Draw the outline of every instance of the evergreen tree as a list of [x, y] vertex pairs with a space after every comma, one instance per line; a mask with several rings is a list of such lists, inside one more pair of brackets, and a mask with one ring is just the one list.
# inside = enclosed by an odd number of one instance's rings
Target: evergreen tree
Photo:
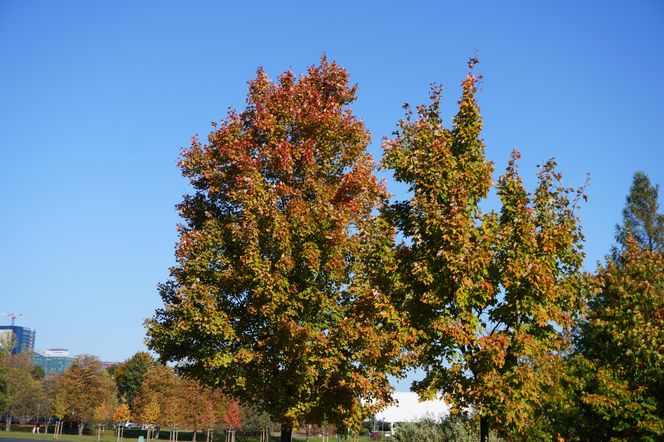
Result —
[[626, 205], [623, 211], [623, 224], [616, 226], [617, 233], [616, 238], [619, 244], [624, 247], [628, 236], [632, 236], [637, 245], [646, 250], [664, 253], [664, 214], [658, 213], [659, 207], [658, 199], [659, 185], [652, 185], [647, 175], [641, 171], [637, 171], [634, 176], [630, 191], [626, 199]]
[[664, 290], [663, 216], [657, 213], [658, 186], [653, 186], [645, 174], [636, 172], [623, 213], [624, 223], [618, 227], [618, 246], [606, 264], [599, 269], [596, 280], [599, 291], [589, 300], [587, 317], [580, 324], [577, 339], [577, 353], [568, 361], [569, 381], [567, 385], [571, 413], [561, 413], [559, 427], [563, 433], [570, 419], [578, 419], [577, 424], [572, 426], [575, 433], [582, 438], [649, 440], [660, 440], [664, 435]]

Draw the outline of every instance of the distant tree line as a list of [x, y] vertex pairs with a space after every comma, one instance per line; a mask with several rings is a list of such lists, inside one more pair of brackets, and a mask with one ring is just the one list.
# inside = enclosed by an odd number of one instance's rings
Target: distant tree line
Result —
[[[30, 420], [39, 419], [39, 423], [46, 424], [44, 430], [49, 432], [49, 421], [67, 422], [77, 425], [78, 434], [82, 435], [86, 426], [94, 432], [94, 427], [116, 426], [121, 427], [130, 419], [149, 429], [148, 437], [159, 437], [159, 432], [166, 428], [171, 432], [185, 429], [201, 436], [209, 430], [242, 429], [248, 432], [260, 432], [263, 428], [271, 429], [272, 423], [266, 415], [227, 397], [220, 391], [203, 387], [197, 381], [180, 378], [173, 369], [159, 364], [147, 353], [139, 352], [124, 362], [105, 369], [97, 358], [90, 356], [78, 357], [64, 373], [46, 376], [39, 366], [32, 366], [30, 353], [15, 355], [5, 352], [0, 357], [0, 404], [6, 420], [6, 431], [10, 430], [14, 418]], [[55, 431], [55, 426], [51, 424], [50, 431]]]

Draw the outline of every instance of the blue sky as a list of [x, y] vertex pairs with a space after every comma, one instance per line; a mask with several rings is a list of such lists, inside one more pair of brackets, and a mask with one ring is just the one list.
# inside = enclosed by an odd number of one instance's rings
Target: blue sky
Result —
[[[243, 107], [247, 82], [260, 64], [274, 77], [288, 68], [300, 73], [325, 53], [350, 71], [352, 81], [359, 84], [358, 102], [352, 107], [373, 134], [372, 153], [380, 158], [380, 139], [393, 131], [405, 101], [416, 105], [425, 100], [431, 81], [445, 84], [444, 114], [453, 115], [468, 57], [479, 50], [479, 71], [485, 77], [479, 97], [485, 122], [487, 154], [501, 172], [514, 146], [522, 150], [521, 172], [532, 186], [537, 164], [556, 156], [567, 184], [580, 186], [590, 172], [589, 201], [580, 212], [587, 240], [587, 269], [609, 251], [634, 170], [643, 169], [654, 182], [664, 184], [661, 124], [664, 119], [664, 50], [664, 4], [657, 1], [611, 2], [483, 2], [272, 2], [58, 1], [3, 0], [0, 4], [0, 121], [0, 195], [3, 205], [0, 221], [0, 311], [24, 313], [16, 323], [37, 329], [37, 348], [66, 347], [74, 354], [92, 353], [106, 360], [123, 360], [144, 347], [142, 322], [160, 303], [155, 284], [166, 279], [173, 260], [177, 218], [174, 206], [188, 189], [176, 166], [179, 151], [194, 134], [207, 135], [210, 122], [222, 119], [228, 107]], [[404, 189], [390, 183], [390, 190], [401, 196]]]

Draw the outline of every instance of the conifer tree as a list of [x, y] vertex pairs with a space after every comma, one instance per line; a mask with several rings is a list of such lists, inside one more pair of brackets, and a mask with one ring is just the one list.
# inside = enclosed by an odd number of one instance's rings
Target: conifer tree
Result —
[[616, 227], [617, 233], [616, 238], [619, 244], [624, 247], [628, 236], [632, 236], [637, 245], [646, 250], [664, 253], [664, 214], [658, 213], [659, 207], [658, 197], [659, 193], [659, 185], [652, 185], [647, 175], [638, 170], [634, 175], [630, 191], [626, 199], [626, 205], [623, 211], [623, 224]]
[[[580, 322], [576, 342], [576, 353], [568, 362], [568, 370], [573, 378], [568, 387], [574, 414], [581, 417], [574, 430], [581, 437], [594, 437], [602, 439], [658, 440], [664, 437], [664, 260], [663, 215], [658, 214], [658, 185], [653, 185], [644, 173], [636, 172], [623, 212], [623, 225], [618, 227], [617, 246], [605, 265], [599, 268], [596, 279], [599, 290], [589, 299], [587, 316]], [[562, 429], [574, 417], [563, 414], [559, 425]]]

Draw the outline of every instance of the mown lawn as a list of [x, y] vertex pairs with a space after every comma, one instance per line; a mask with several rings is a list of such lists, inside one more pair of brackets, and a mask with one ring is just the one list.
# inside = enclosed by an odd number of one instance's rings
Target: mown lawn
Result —
[[[54, 441], [53, 434], [33, 434], [29, 431], [14, 431], [6, 432], [3, 427], [0, 431], [0, 439], [25, 439]], [[97, 442], [96, 434], [79, 436], [70, 434], [62, 434], [61, 439], [62, 442]], [[102, 436], [101, 442], [116, 442], [115, 433], [113, 429], [107, 429]], [[236, 442], [259, 442], [258, 436], [254, 437], [246, 436], [236, 436]], [[122, 442], [136, 442], [137, 438], [124, 437]], [[313, 436], [309, 438], [309, 442], [321, 442], [321, 438]], [[361, 436], [358, 442], [370, 442], [369, 436]], [[279, 439], [277, 432], [271, 436], [271, 442], [277, 442]], [[224, 442], [223, 435], [218, 434], [214, 442]], [[301, 442], [305, 441], [305, 438], [295, 435], [293, 441]], [[180, 437], [178, 442], [189, 442], [189, 438]], [[329, 436], [329, 442], [336, 442], [336, 436]], [[48, 431], [53, 431], [51, 426]]]
[[[48, 440], [53, 441], [54, 437], [51, 432], [54, 427], [50, 426], [48, 435], [43, 433], [44, 429], [41, 429], [42, 433], [40, 434], [34, 434], [29, 431], [4, 431], [4, 427], [0, 431], [0, 439], [6, 438], [17, 439]], [[96, 442], [96, 435], [86, 435], [82, 436], [67, 434], [63, 434], [61, 437], [61, 441], [78, 442]], [[101, 440], [103, 442], [115, 442], [115, 437], [114, 430], [106, 430]], [[125, 439], [125, 442], [129, 442], [131, 440]]]

